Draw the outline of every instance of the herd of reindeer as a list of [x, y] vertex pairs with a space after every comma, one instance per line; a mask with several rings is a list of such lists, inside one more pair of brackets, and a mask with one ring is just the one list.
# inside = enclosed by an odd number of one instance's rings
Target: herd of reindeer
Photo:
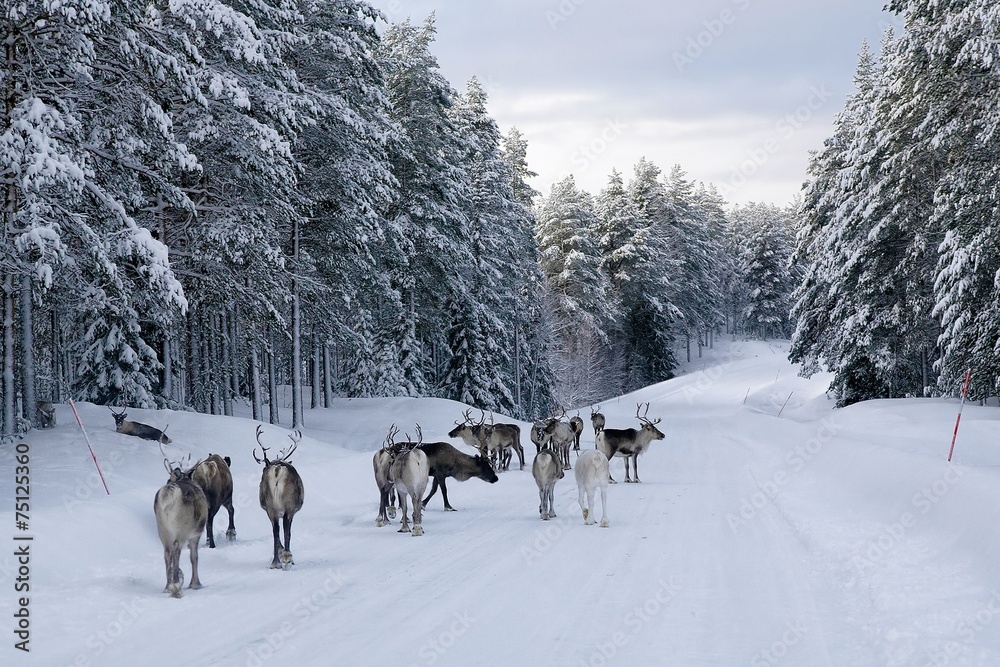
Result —
[[[518, 424], [486, 422], [484, 411], [477, 423], [468, 409], [448, 435], [474, 447], [479, 454], [469, 456], [447, 442], [423, 442], [420, 426], [416, 427], [417, 440], [394, 441], [399, 432], [394, 424], [373, 459], [374, 474], [380, 497], [376, 526], [382, 527], [395, 517], [397, 496], [401, 514], [399, 533], [423, 534], [422, 511], [440, 487], [446, 511], [454, 511], [448, 500], [446, 478], [464, 481], [476, 477], [492, 484], [498, 481], [497, 472], [507, 471], [515, 453], [522, 471], [525, 464]], [[570, 468], [574, 470], [585, 525], [596, 524], [594, 503], [597, 490], [601, 495], [601, 527], [607, 527], [606, 498], [608, 483], [616, 483], [609, 471], [609, 461], [617, 456], [625, 459], [625, 482], [639, 483], [637, 460], [653, 440], [663, 440], [664, 435], [656, 426], [661, 420], [647, 420], [649, 404], [638, 404], [636, 414], [641, 428], [607, 429], [599, 405], [592, 410], [591, 418], [597, 447], [580, 452], [580, 437], [585, 425], [578, 415], [565, 420], [563, 414], [534, 422], [529, 438], [537, 447], [531, 470], [539, 490], [539, 515], [544, 521], [554, 517], [554, 486]], [[154, 510], [158, 533], [164, 548], [167, 594], [180, 598], [183, 579], [179, 561], [184, 545], [189, 549], [192, 572], [188, 588], [202, 588], [198, 573], [198, 544], [203, 531], [207, 532], [207, 547], [216, 548], [212, 521], [222, 506], [230, 515], [225, 537], [236, 540], [230, 458], [212, 454], [197, 463], [171, 462], [161, 446], [171, 442], [163, 430], [129, 420], [125, 411], [113, 412], [117, 432], [159, 442], [169, 480], [155, 493]], [[261, 438], [264, 426], [257, 426], [256, 437], [262, 456], [253, 450], [254, 459], [263, 466], [258, 498], [271, 523], [273, 538], [272, 569], [287, 569], [294, 563], [290, 549], [292, 519], [304, 503], [304, 483], [290, 460], [302, 436], [300, 430], [289, 434], [290, 444], [270, 460]], [[43, 427], [55, 426], [54, 406], [39, 401], [38, 410]], [[429, 495], [423, 497], [428, 481], [433, 481]], [[579, 452], [573, 468], [570, 451]], [[408, 512], [408, 499], [413, 502], [412, 512]]]

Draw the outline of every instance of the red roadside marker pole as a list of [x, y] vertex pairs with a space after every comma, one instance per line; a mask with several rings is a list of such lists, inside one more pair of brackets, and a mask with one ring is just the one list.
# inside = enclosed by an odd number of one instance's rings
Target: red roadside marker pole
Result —
[[93, 460], [105, 489], [109, 496], [110, 492], [91, 445], [91, 443], [73, 402], [70, 398], [69, 403], [78, 424], [79, 425], [87, 443]]
[[968, 369], [965, 378], [962, 389], [960, 406], [955, 425], [948, 458], [948, 462], [951, 462], [954, 450], [962, 412], [966, 398], [967, 392], [971, 377], [971, 369]]

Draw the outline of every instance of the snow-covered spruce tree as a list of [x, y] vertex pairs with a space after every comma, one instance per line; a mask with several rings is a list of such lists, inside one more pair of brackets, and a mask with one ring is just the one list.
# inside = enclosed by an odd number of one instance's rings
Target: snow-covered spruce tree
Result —
[[[396, 196], [396, 184], [389, 159], [390, 146], [401, 142], [401, 131], [391, 118], [391, 108], [377, 54], [380, 42], [374, 26], [381, 17], [369, 4], [355, 0], [310, 0], [302, 5], [306, 43], [295, 51], [294, 62], [298, 79], [315, 97], [318, 112], [316, 122], [302, 131], [294, 149], [302, 170], [299, 188], [308, 202], [309, 223], [303, 228], [303, 245], [316, 264], [316, 287], [304, 299], [305, 315], [326, 340], [351, 348], [356, 339], [352, 315], [363, 306], [372, 310], [383, 374], [380, 395], [420, 395], [426, 390], [419, 341], [415, 339], [415, 319], [402, 302], [399, 289], [378, 276], [398, 263], [403, 242], [387, 225], [385, 217]], [[401, 356], [394, 363], [389, 360], [395, 352]]]
[[514, 200], [529, 210], [533, 207], [535, 199], [541, 195], [527, 181], [539, 174], [529, 169], [527, 162], [527, 142], [523, 135], [516, 127], [512, 127], [508, 133], [502, 140], [502, 146], [503, 156], [510, 168], [511, 174], [511, 186], [513, 190]]
[[555, 396], [562, 406], [595, 400], [598, 396], [583, 396], [583, 390], [572, 379], [579, 376], [574, 366], [587, 359], [578, 355], [595, 337], [605, 342], [611, 312], [608, 304], [609, 284], [607, 277], [600, 269], [600, 259], [593, 235], [596, 223], [591, 195], [577, 188], [573, 177], [569, 176], [554, 185], [549, 196], [538, 206], [536, 236], [541, 256], [541, 267], [553, 299], [553, 338], [552, 365], [556, 380]]
[[3, 10], [5, 66], [0, 77], [5, 94], [2, 171], [5, 175], [5, 236], [22, 254], [19, 263], [42, 289], [54, 285], [77, 294], [68, 327], [85, 335], [72, 338], [77, 398], [152, 406], [159, 362], [148, 343], [185, 304], [183, 294], [167, 263], [165, 248], [146, 229], [150, 204], [158, 200], [186, 206], [185, 198], [164, 177], [170, 168], [192, 169], [194, 160], [175, 134], [160, 102], [166, 90], [185, 97], [195, 97], [188, 60], [164, 49], [140, 7], [118, 4], [22, 2]]
[[676, 258], [677, 274], [674, 280], [676, 287], [675, 304], [682, 316], [681, 324], [687, 347], [687, 360], [691, 361], [691, 341], [696, 339], [700, 343], [702, 334], [722, 321], [721, 300], [721, 286], [718, 273], [722, 248], [707, 210], [702, 207], [693, 183], [686, 179], [686, 175], [679, 165], [675, 165], [665, 180], [666, 194], [670, 205], [667, 210], [672, 214], [666, 220], [670, 227], [670, 247]]
[[994, 3], [975, 0], [961, 3], [895, 2], [890, 6], [904, 17], [905, 30], [900, 40], [902, 63], [913, 76], [905, 91], [913, 100], [910, 113], [922, 124], [918, 153], [934, 152], [938, 169], [931, 226], [944, 232], [937, 265], [934, 292], [937, 301], [935, 309], [942, 326], [940, 338], [939, 385], [942, 392], [956, 392], [967, 369], [973, 370], [972, 395], [980, 397], [1000, 393], [1000, 220], [996, 219], [1000, 202], [1000, 150], [998, 146], [998, 123], [1000, 115], [996, 102], [1000, 93], [1000, 63], [997, 46], [1000, 41], [1000, 20]]
[[[812, 340], [824, 346], [810, 353], [822, 359], [835, 376], [832, 385], [842, 405], [865, 399], [922, 393], [926, 380], [927, 358], [934, 344], [937, 326], [932, 316], [934, 264], [941, 234], [929, 223], [933, 207], [933, 193], [943, 161], [929, 139], [924, 140], [926, 95], [899, 94], [911, 88], [918, 64], [906, 62], [905, 50], [889, 34], [884, 42], [879, 66], [873, 68], [863, 52], [859, 65], [859, 93], [850, 100], [845, 119], [855, 124], [833, 183], [829, 221], [816, 232], [805, 232], [826, 270], [807, 272], [808, 302], [799, 297], [797, 312], [814, 312], [816, 307], [827, 307], [827, 314], [805, 320], [810, 325], [827, 319], [826, 332], [796, 339], [792, 352], [794, 359], [802, 353], [798, 340]], [[820, 197], [816, 211], [822, 212], [825, 205]], [[806, 204], [818, 201], [812, 194]]]
[[199, 339], [209, 342], [208, 353], [223, 352], [216, 327], [201, 331], [200, 324], [231, 319], [243, 334], [233, 355], [210, 359], [214, 373], [204, 375], [189, 367], [187, 381], [195, 393], [226, 396], [222, 405], [201, 405], [201, 409], [224, 410], [229, 394], [247, 391], [234, 386], [234, 378], [254, 355], [249, 345], [263, 345], [266, 320], [290, 333], [290, 371], [293, 387], [293, 427], [301, 423], [299, 336], [302, 327], [297, 306], [302, 279], [311, 269], [308, 252], [301, 242], [305, 203], [297, 188], [298, 165], [292, 150], [295, 138], [317, 113], [316, 96], [299, 82], [291, 63], [295, 49], [303, 46], [302, 19], [293, 0], [272, 0], [245, 5], [216, 1], [174, 4], [158, 18], [165, 33], [173, 35], [201, 62], [197, 80], [204, 93], [204, 102], [196, 104], [176, 101], [170, 106], [172, 119], [203, 166], [197, 178], [184, 179], [183, 186], [196, 205], [196, 215], [178, 215], [176, 211], [165, 211], [165, 234], [195, 311], [207, 311], [191, 323], [192, 344]]
[[740, 320], [745, 333], [763, 338], [787, 336], [789, 327], [790, 299], [794, 286], [788, 266], [793, 246], [793, 230], [786, 212], [772, 205], [752, 203], [734, 208], [730, 215], [739, 236], [737, 245], [743, 249], [737, 260], [742, 307]]
[[[413, 363], [412, 370], [422, 370], [421, 382], [450, 396], [443, 377], [438, 377], [429, 361], [432, 356], [445, 359], [452, 353], [446, 333], [452, 328], [455, 304], [461, 303], [469, 292], [469, 277], [475, 273], [469, 219], [464, 207], [471, 197], [470, 180], [464, 157], [470, 153], [469, 140], [461, 134], [449, 112], [457, 95], [442, 75], [430, 48], [435, 32], [433, 15], [417, 27], [408, 21], [390, 26], [384, 33], [378, 53], [392, 109], [392, 118], [402, 130], [402, 141], [390, 147], [390, 160], [399, 191], [388, 213], [388, 232], [392, 262], [386, 267], [392, 284], [401, 293], [400, 303], [409, 305], [406, 316], [412, 320], [412, 327], [428, 353], [420, 355], [424, 369]], [[410, 345], [411, 354], [418, 352]]]

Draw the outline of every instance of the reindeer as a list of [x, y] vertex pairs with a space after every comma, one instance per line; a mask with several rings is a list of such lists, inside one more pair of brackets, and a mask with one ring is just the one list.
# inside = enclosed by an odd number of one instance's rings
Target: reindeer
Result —
[[421, 517], [422, 513], [422, 497], [427, 485], [429, 470], [427, 456], [419, 447], [423, 437], [418, 425], [417, 429], [418, 443], [409, 442], [402, 446], [392, 462], [389, 471], [389, 477], [395, 487], [399, 500], [402, 515], [400, 533], [410, 532], [408, 517], [407, 496], [412, 500], [413, 506], [412, 512], [413, 522], [412, 536], [420, 536], [424, 534]]
[[570, 418], [569, 423], [574, 436], [574, 442], [573, 451], [580, 451], [580, 439], [584, 426], [582, 418], [578, 414]]
[[126, 420], [127, 413], [124, 407], [121, 413], [117, 413], [109, 406], [116, 424], [116, 432], [123, 434], [134, 436], [149, 440], [157, 441], [163, 444], [171, 444], [171, 439], [165, 435], [166, 427], [162, 431], [145, 424]]
[[200, 486], [191, 479], [194, 468], [184, 471], [179, 464], [170, 464], [164, 454], [164, 464], [169, 475], [167, 483], [156, 492], [153, 506], [159, 536], [164, 549], [164, 560], [166, 572], [166, 586], [164, 591], [176, 598], [180, 598], [183, 584], [183, 574], [178, 563], [183, 546], [187, 545], [190, 555], [192, 574], [189, 589], [202, 589], [197, 569], [198, 561], [197, 551], [199, 539], [208, 517], [208, 502]]
[[536, 420], [533, 424], [530, 433], [530, 439], [536, 446], [536, 454], [541, 451], [543, 443], [545, 439], [545, 428], [547, 425], [547, 420]]
[[549, 447], [543, 447], [537, 453], [532, 465], [532, 474], [538, 487], [540, 501], [539, 512], [541, 519], [546, 520], [556, 517], [554, 506], [554, 487], [557, 481], [563, 478], [565, 474], [558, 456]]
[[395, 486], [389, 478], [390, 467], [399, 450], [399, 446], [394, 445], [392, 439], [398, 431], [393, 424], [389, 433], [381, 448], [373, 455], [373, 466], [375, 479], [380, 495], [379, 513], [375, 523], [378, 528], [388, 524], [391, 518], [395, 518], [396, 512], [395, 504], [396, 500]]
[[519, 457], [520, 469], [524, 470], [524, 455], [523, 448], [520, 443], [520, 427], [514, 424], [498, 423], [493, 423], [491, 414], [491, 425], [485, 425], [485, 412], [481, 411], [481, 419], [477, 424], [471, 417], [471, 409], [464, 411], [464, 422], [455, 422], [456, 426], [448, 435], [453, 438], [459, 437], [467, 444], [478, 449], [483, 457], [488, 458], [492, 461], [497, 461], [495, 468], [501, 471], [508, 469], [511, 456], [508, 450], [512, 448], [516, 451]]
[[192, 478], [201, 488], [205, 494], [208, 504], [208, 514], [206, 527], [208, 548], [216, 548], [213, 525], [214, 517], [222, 506], [226, 507], [229, 515], [229, 523], [226, 532], [226, 536], [229, 541], [233, 541], [237, 538], [234, 522], [234, 508], [232, 499], [233, 491], [233, 479], [230, 471], [231, 463], [230, 456], [222, 457], [216, 454], [209, 454], [208, 458], [200, 462], [193, 470]]
[[604, 429], [606, 421], [605, 416], [599, 412], [600, 408], [600, 404], [593, 408], [592, 407], [591, 417], [592, 425], [596, 436], [600, 431]]
[[571, 469], [570, 458], [570, 448], [574, 440], [574, 433], [570, 425], [561, 418], [566, 415], [564, 409], [561, 415], [548, 418], [541, 434], [543, 448], [548, 443], [558, 456], [564, 470]]
[[[615, 456], [625, 458], [626, 484], [634, 481], [629, 478], [629, 459], [632, 459], [635, 476], [634, 483], [639, 483], [637, 468], [637, 461], [639, 454], [643, 453], [652, 440], [661, 440], [666, 436], [655, 427], [662, 419], [650, 422], [644, 415], [648, 413], [649, 405], [647, 401], [646, 411], [641, 417], [639, 413], [643, 405], [638, 403], [636, 416], [642, 424], [641, 429], [603, 429], [596, 436], [596, 448], [604, 453], [609, 461]], [[610, 483], [616, 483], [614, 479], [609, 475]]]
[[36, 421], [38, 428], [43, 429], [54, 428], [56, 425], [56, 414], [54, 405], [48, 401], [36, 401]]
[[480, 455], [470, 456], [460, 451], [449, 443], [442, 442], [422, 443], [419, 448], [426, 454], [429, 470], [429, 476], [433, 480], [431, 490], [427, 496], [422, 502], [422, 507], [426, 508], [427, 504], [440, 486], [444, 502], [444, 511], [456, 511], [449, 503], [445, 481], [447, 477], [452, 477], [461, 482], [474, 477], [492, 484], [497, 482], [498, 478], [489, 460]]
[[[253, 455], [258, 464], [263, 463], [264, 467], [259, 488], [259, 502], [271, 521], [273, 536], [273, 557], [270, 567], [288, 570], [294, 563], [290, 547], [291, 526], [293, 517], [302, 508], [304, 497], [304, 489], [301, 477], [288, 459], [295, 450], [301, 438], [301, 432], [296, 431], [288, 436], [292, 442], [289, 449], [280, 451], [277, 459], [269, 460], [265, 452], [269, 450], [260, 442], [263, 427], [259, 424], [256, 434], [256, 439], [262, 450], [263, 459], [257, 457], [255, 447]], [[284, 546], [279, 539], [279, 518], [284, 532]]]
[[582, 511], [585, 525], [592, 525], [597, 523], [594, 517], [594, 502], [596, 489], [600, 488], [602, 507], [602, 518], [600, 522], [600, 527], [608, 527], [609, 523], [606, 514], [606, 495], [610, 477], [609, 470], [609, 461], [603, 453], [596, 449], [588, 449], [581, 453], [576, 463], [575, 474], [578, 490], [578, 501]]

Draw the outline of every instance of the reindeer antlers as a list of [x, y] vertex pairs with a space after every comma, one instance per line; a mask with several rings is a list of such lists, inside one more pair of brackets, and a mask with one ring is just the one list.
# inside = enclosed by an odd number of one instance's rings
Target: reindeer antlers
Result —
[[642, 408], [642, 403], [637, 403], [637, 410], [636, 417], [644, 424], [654, 425], [660, 423], [661, 418], [657, 418], [655, 421], [651, 421], [646, 418], [650, 405], [648, 401], [645, 405], [645, 410], [641, 416], [640, 416], [639, 412]]
[[164, 458], [164, 466], [169, 475], [173, 475], [175, 470], [191, 470], [194, 466], [189, 466], [191, 460], [191, 456], [190, 452], [183, 461], [171, 462], [163, 449], [163, 444], [161, 440], [158, 444], [160, 451]]
[[256, 439], [262, 450], [263, 460], [256, 455], [256, 447], [253, 451], [253, 455], [257, 463], [262, 463], [266, 466], [270, 465], [275, 462], [290, 463], [289, 458], [295, 451], [302, 436], [301, 430], [296, 430], [288, 434], [288, 436], [292, 443], [288, 449], [279, 450], [279, 456], [272, 461], [267, 458], [266, 453], [269, 449], [261, 443], [260, 438], [263, 432], [263, 425], [258, 425], [256, 432]]

